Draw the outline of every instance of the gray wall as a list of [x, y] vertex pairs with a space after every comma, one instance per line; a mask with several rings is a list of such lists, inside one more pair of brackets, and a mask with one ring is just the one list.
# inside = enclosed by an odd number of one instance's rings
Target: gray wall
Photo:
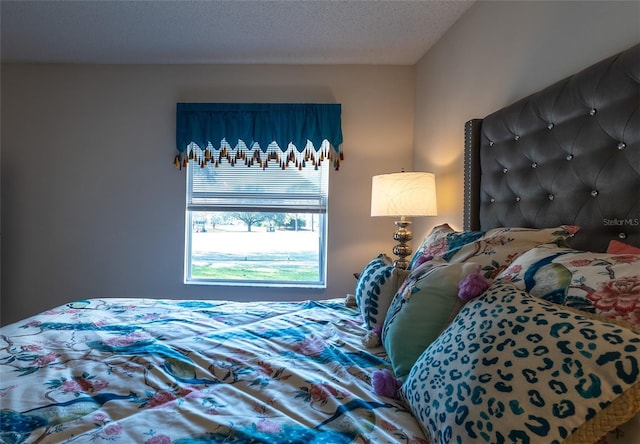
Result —
[[425, 218], [414, 223], [414, 239], [426, 234], [432, 226], [446, 221], [457, 228], [462, 228], [463, 188], [463, 125], [467, 120], [482, 117], [605, 58], [640, 42], [640, 1], [593, 1], [480, 1], [472, 6], [444, 37], [416, 65], [416, 92], [414, 169], [436, 172], [438, 191], [439, 216], [435, 218]]
[[[2, 66], [2, 320], [4, 324], [71, 300], [96, 297], [128, 297], [250, 299], [312, 299], [343, 296], [355, 288], [353, 273], [360, 270], [376, 253], [391, 250], [394, 225], [390, 219], [369, 217], [371, 176], [410, 167], [412, 157], [414, 79], [412, 66], [156, 66], [132, 65], [7, 65]], [[175, 149], [175, 103], [181, 101], [330, 102], [342, 103], [345, 160], [340, 170], [330, 174], [327, 290], [241, 288], [183, 285], [185, 174], [172, 166]]]

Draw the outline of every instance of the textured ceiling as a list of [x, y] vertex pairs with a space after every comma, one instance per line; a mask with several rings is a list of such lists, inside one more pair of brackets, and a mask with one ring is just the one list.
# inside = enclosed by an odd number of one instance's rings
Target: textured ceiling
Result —
[[0, 0], [1, 36], [1, 56], [3, 62], [92, 63], [231, 64], [385, 64], [413, 65], [472, 4], [473, 0], [237, 0], [134, 0], [56, 0], [50, 1]]

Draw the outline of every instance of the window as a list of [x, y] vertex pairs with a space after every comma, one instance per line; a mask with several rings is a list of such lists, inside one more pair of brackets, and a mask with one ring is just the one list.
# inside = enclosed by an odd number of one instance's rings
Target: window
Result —
[[[324, 162], [316, 168], [312, 166], [281, 168], [276, 160], [263, 166], [246, 167], [242, 161], [232, 162], [220, 162], [218, 166], [209, 165], [203, 168], [196, 162], [189, 162], [187, 168], [185, 275], [186, 283], [209, 283], [255, 285], [324, 287], [326, 272], [326, 225], [329, 162]], [[242, 152], [242, 146], [234, 152]]]
[[277, 103], [176, 103], [176, 153], [173, 164], [179, 169], [187, 171], [185, 267], [185, 282], [190, 283], [215, 283], [253, 285], [325, 287], [326, 277], [326, 224], [329, 164], [338, 171], [342, 158], [341, 104]]

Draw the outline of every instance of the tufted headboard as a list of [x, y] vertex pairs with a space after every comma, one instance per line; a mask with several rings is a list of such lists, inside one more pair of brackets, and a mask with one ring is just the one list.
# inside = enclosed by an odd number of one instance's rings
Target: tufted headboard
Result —
[[615, 239], [640, 247], [640, 45], [636, 45], [489, 115], [482, 119], [475, 119], [465, 123], [465, 191], [464, 224], [467, 230], [485, 230], [497, 227], [551, 227], [563, 224], [579, 225], [581, 229], [571, 241], [574, 248], [596, 251], [605, 251], [610, 240]]

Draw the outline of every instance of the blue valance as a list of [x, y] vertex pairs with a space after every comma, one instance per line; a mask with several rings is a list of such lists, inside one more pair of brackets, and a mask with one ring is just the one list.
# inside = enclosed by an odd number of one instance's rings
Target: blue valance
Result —
[[177, 167], [183, 167], [190, 161], [197, 161], [203, 167], [209, 164], [218, 165], [220, 161], [225, 160], [232, 164], [243, 161], [248, 167], [257, 162], [261, 167], [266, 167], [265, 162], [277, 160], [283, 168], [293, 161], [299, 168], [311, 161], [314, 165], [328, 158], [332, 163], [337, 170], [342, 156], [341, 104], [229, 103], [177, 103], [176, 128], [176, 140], [178, 153], [174, 161]]

